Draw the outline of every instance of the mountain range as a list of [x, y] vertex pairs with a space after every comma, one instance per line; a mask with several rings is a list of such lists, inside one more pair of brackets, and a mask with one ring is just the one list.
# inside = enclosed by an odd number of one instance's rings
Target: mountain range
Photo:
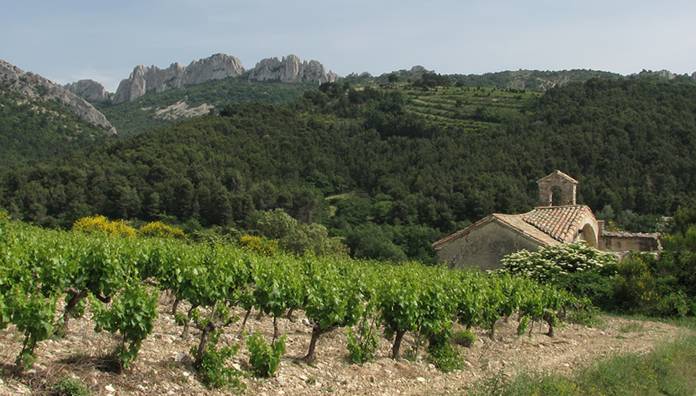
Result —
[[110, 93], [99, 83], [93, 80], [82, 80], [66, 85], [66, 88], [90, 101], [97, 103], [111, 102], [117, 104], [134, 100], [148, 93], [158, 93], [171, 89], [200, 84], [212, 80], [219, 80], [231, 77], [245, 77], [250, 81], [274, 81], [286, 83], [317, 83], [332, 82], [336, 80], [337, 75], [331, 71], [327, 71], [321, 63], [315, 60], [303, 61], [295, 55], [289, 55], [280, 59], [276, 58], [267, 58], [258, 62], [255, 67], [247, 71], [238, 58], [226, 54], [218, 53], [209, 57], [193, 61], [189, 65], [185, 66], [175, 63], [164, 69], [154, 66], [139, 65], [135, 67], [129, 77], [121, 81], [115, 93]]
[[[5, 61], [0, 62], [0, 90], [11, 92], [37, 103], [37, 99], [56, 101], [83, 122], [113, 134], [120, 132], [130, 135], [180, 119], [202, 115], [232, 103], [255, 101], [271, 103], [281, 103], [293, 101], [307, 90], [316, 89], [320, 83], [337, 81], [339, 77], [317, 60], [304, 61], [295, 55], [262, 59], [252, 69], [245, 69], [240, 60], [234, 56], [218, 53], [192, 62], [185, 66], [175, 62], [168, 67], [136, 65], [128, 78], [123, 79], [115, 92], [108, 92], [100, 82], [86, 79], [60, 86], [36, 74], [25, 72]], [[574, 82], [582, 82], [593, 78], [616, 79], [635, 77], [654, 77], [668, 80], [685, 77], [666, 71], [645, 71], [629, 76], [594, 70], [573, 70], [551, 71], [529, 70], [506, 71], [481, 74], [454, 74], [441, 76], [421, 66], [375, 76], [354, 73], [340, 79], [347, 83], [360, 86], [387, 85], [394, 81], [418, 84], [424, 81], [426, 85], [443, 79], [462, 87], [482, 87], [539, 92]], [[421, 94], [411, 95], [416, 110], [432, 119], [443, 120], [443, 111], [454, 111], [451, 107], [444, 109], [433, 109], [444, 104], [433, 104], [426, 108]], [[690, 78], [696, 79], [696, 72]]]
[[440, 75], [420, 66], [375, 76], [362, 73], [342, 77], [334, 84], [319, 84], [337, 78], [316, 61], [303, 62], [296, 57], [266, 60], [247, 71], [236, 58], [219, 54], [184, 66], [137, 67], [116, 93], [108, 93], [98, 82], [75, 82], [66, 88], [3, 62], [0, 75], [0, 204], [15, 217], [45, 225], [68, 226], [78, 217], [98, 213], [113, 218], [171, 221], [194, 231], [204, 227], [231, 227], [244, 231], [259, 211], [281, 208], [301, 221], [327, 225], [332, 235], [343, 237], [356, 257], [405, 257], [432, 260], [431, 241], [493, 212], [519, 212], [534, 204], [535, 178], [559, 168], [582, 179], [581, 200], [597, 211], [598, 216], [628, 229], [649, 230], [660, 216], [672, 216], [678, 206], [696, 193], [696, 107], [696, 83], [692, 76], [646, 71], [630, 76], [592, 70], [537, 71], [523, 70], [471, 75]]
[[[128, 78], [123, 79], [115, 92], [108, 92], [101, 83], [87, 78], [61, 86], [33, 73], [25, 72], [5, 61], [0, 61], [0, 91], [11, 92], [35, 103], [39, 101], [55, 101], [83, 122], [112, 134], [122, 129], [127, 134], [135, 133], [179, 119], [201, 115], [235, 102], [255, 101], [277, 103], [292, 101], [309, 89], [314, 89], [321, 83], [338, 81], [339, 77], [317, 60], [304, 61], [295, 55], [262, 59], [252, 69], [245, 69], [240, 60], [234, 56], [218, 53], [192, 62], [185, 66], [175, 62], [168, 67], [136, 65]], [[594, 70], [573, 70], [551, 71], [529, 70], [506, 71], [481, 74], [466, 74], [439, 75], [421, 66], [415, 66], [408, 70], [401, 70], [376, 76], [354, 73], [342, 78], [344, 82], [355, 85], [383, 85], [395, 81], [417, 84], [439, 84], [438, 79], [447, 81], [461, 87], [482, 87], [539, 92], [574, 82], [582, 82], [593, 78], [616, 79], [635, 77], [654, 77], [667, 80], [689, 77], [677, 75], [667, 70], [642, 72], [629, 76]], [[414, 105], [422, 108], [423, 100], [415, 97]], [[442, 119], [442, 114], [434, 113], [427, 116]], [[148, 97], [147, 101], [140, 103], [139, 98]], [[141, 104], [131, 106], [127, 104], [137, 101]], [[696, 80], [696, 72], [690, 78]]]

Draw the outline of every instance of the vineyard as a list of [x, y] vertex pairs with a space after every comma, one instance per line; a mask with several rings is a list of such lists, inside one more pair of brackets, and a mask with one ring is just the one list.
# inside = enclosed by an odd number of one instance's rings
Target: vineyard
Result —
[[424, 90], [411, 87], [402, 90], [408, 99], [407, 110], [433, 123], [448, 127], [458, 127], [468, 131], [481, 131], [521, 115], [538, 94], [531, 91], [487, 88], [454, 87], [454, 86]]
[[254, 333], [247, 341], [255, 377], [272, 376], [279, 364], [287, 337], [279, 331], [279, 323], [303, 312], [312, 329], [308, 347], [302, 361], [312, 363], [322, 352], [317, 343], [327, 332], [346, 328], [349, 340], [347, 354], [352, 362], [360, 363], [374, 359], [377, 333], [391, 340], [390, 358], [401, 359], [405, 334], [426, 347], [435, 365], [446, 371], [461, 368], [451, 346], [452, 338], [469, 338], [466, 331], [454, 332], [455, 328], [481, 327], [494, 339], [496, 325], [502, 318], [519, 317], [518, 334], [531, 333], [535, 323], [543, 323], [549, 336], [553, 336], [555, 326], [578, 302], [566, 293], [522, 278], [451, 270], [414, 264], [395, 265], [336, 258], [297, 257], [284, 255], [264, 256], [237, 247], [213, 244], [197, 244], [158, 238], [112, 237], [76, 232], [45, 230], [20, 223], [0, 222], [0, 326], [13, 325], [22, 336], [22, 349], [13, 363], [17, 372], [30, 369], [36, 361], [35, 351], [44, 341], [71, 333], [71, 320], [90, 310], [95, 331], [113, 333], [117, 341], [112, 352], [114, 371], [128, 375], [131, 364], [137, 360], [140, 347], [154, 329], [159, 293], [171, 296], [171, 312], [180, 328], [182, 338], [196, 337], [195, 345], [188, 352], [199, 379], [210, 388], [238, 383], [239, 371], [225, 363], [241, 345], [222, 345], [221, 334], [236, 334], [241, 338], [251, 315], [264, 315], [274, 326], [271, 340]]

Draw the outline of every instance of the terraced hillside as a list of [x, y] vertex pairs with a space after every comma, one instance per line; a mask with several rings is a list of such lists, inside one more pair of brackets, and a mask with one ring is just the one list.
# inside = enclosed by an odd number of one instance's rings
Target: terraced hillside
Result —
[[[279, 104], [291, 102], [302, 96], [305, 91], [317, 88], [316, 84], [289, 84], [277, 82], [250, 82], [236, 77], [222, 80], [212, 81], [203, 84], [146, 95], [134, 101], [113, 105], [102, 105], [100, 109], [118, 130], [121, 136], [133, 135], [177, 120], [207, 113], [214, 108], [220, 108], [230, 103], [258, 102]], [[387, 87], [386, 90], [398, 90], [406, 96], [408, 102], [407, 109], [415, 114], [441, 126], [462, 128], [467, 131], [480, 131], [520, 115], [524, 113], [532, 101], [542, 93], [536, 91], [478, 87], [447, 86], [425, 89], [409, 84]]]
[[232, 103], [254, 102], [273, 103], [287, 103], [299, 98], [306, 90], [318, 88], [316, 84], [291, 84], [276, 82], [251, 82], [247, 80], [238, 78], [226, 78], [228, 79], [210, 81], [205, 83], [142, 96], [136, 100], [115, 105], [101, 105], [100, 109], [117, 129], [122, 137], [140, 133], [152, 128], [164, 125], [173, 121], [198, 115], [206, 114], [213, 108], [219, 108]]
[[426, 90], [410, 86], [402, 88], [402, 91], [408, 99], [407, 109], [431, 122], [446, 126], [462, 128], [467, 131], [480, 131], [525, 113], [532, 101], [541, 94], [531, 91], [493, 88], [449, 87], [438, 87]]

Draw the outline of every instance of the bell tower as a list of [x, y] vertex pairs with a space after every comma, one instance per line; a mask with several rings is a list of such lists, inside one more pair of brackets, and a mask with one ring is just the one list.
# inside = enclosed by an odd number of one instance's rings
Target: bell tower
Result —
[[551, 206], [576, 205], [576, 193], [578, 181], [566, 174], [556, 169], [555, 171], [537, 181], [539, 189], [539, 206]]

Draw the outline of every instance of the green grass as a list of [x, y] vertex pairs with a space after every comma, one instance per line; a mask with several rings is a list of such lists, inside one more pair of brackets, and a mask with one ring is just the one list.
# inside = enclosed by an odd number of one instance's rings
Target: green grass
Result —
[[89, 396], [91, 393], [88, 387], [80, 380], [76, 378], [64, 377], [54, 384], [51, 388], [49, 394], [52, 396]]
[[551, 374], [546, 375], [523, 373], [508, 382], [500, 377], [494, 377], [476, 385], [469, 394], [478, 395], [643, 395], [694, 395], [696, 391], [696, 336], [690, 336], [657, 347], [655, 351], [646, 355], [632, 354], [619, 355], [599, 362], [588, 368], [582, 370], [572, 377]]
[[680, 327], [689, 329], [696, 330], [696, 317], [691, 316], [683, 317], [659, 317], [649, 316], [641, 314], [630, 314], [618, 313], [604, 312], [603, 314], [610, 317], [615, 317], [639, 321], [653, 321], [665, 323]]
[[640, 322], [633, 322], [623, 325], [619, 328], [619, 332], [622, 333], [632, 333], [641, 332], [645, 329], [644, 328], [643, 324]]

